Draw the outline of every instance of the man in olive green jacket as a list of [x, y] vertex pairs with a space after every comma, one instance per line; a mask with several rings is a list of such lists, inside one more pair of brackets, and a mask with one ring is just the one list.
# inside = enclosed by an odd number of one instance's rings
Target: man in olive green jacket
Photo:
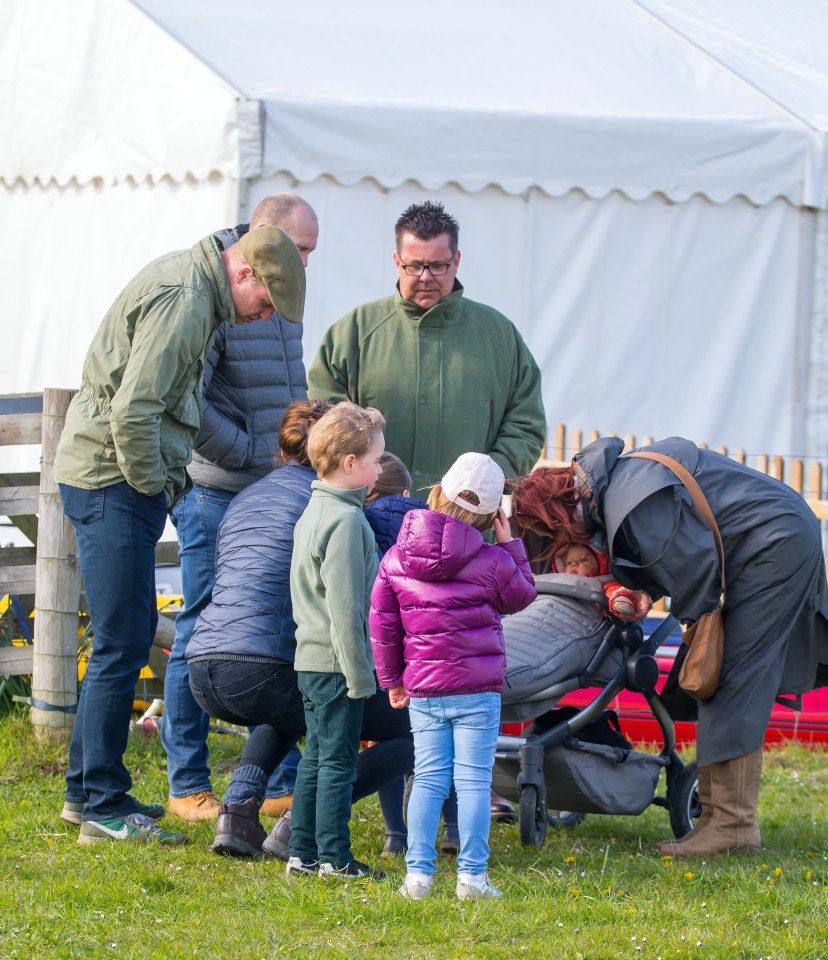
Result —
[[336, 401], [344, 399], [380, 409], [387, 420], [386, 447], [406, 462], [417, 490], [437, 482], [460, 454], [472, 451], [490, 454], [509, 478], [522, 475], [535, 466], [545, 439], [546, 429], [539, 368], [515, 326], [494, 308], [466, 299], [456, 276], [460, 260], [457, 223], [439, 204], [427, 202], [409, 207], [397, 221], [394, 259], [398, 275], [397, 294], [357, 307], [330, 327], [308, 372], [308, 397]]
[[142, 804], [128, 794], [132, 781], [123, 763], [135, 684], [147, 658], [157, 623], [154, 575], [154, 548], [164, 528], [168, 508], [189, 488], [186, 468], [200, 423], [203, 358], [219, 325], [267, 320], [275, 309], [290, 322], [301, 322], [306, 279], [301, 256], [293, 241], [275, 226], [253, 231], [224, 251], [211, 236], [188, 250], [163, 256], [146, 267], [130, 282], [107, 313], [86, 356], [80, 388], [69, 409], [54, 465], [65, 513], [74, 526], [93, 631], [93, 652], [83, 684], [71, 743], [63, 819], [81, 825], [79, 843], [133, 839], [178, 843], [184, 836], [163, 832], [155, 823], [165, 812], [160, 805]]

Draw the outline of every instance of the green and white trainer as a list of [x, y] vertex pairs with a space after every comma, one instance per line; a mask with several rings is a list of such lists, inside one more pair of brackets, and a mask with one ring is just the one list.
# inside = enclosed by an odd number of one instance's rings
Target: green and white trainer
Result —
[[[84, 804], [65, 800], [61, 814], [61, 819], [73, 825], [80, 826], [83, 822], [82, 817]], [[136, 800], [136, 813], [148, 817], [154, 821], [158, 821], [164, 817], [165, 813], [165, 808], [160, 804], [145, 804]]]
[[131, 841], [155, 843], [170, 845], [177, 845], [186, 843], [188, 839], [184, 834], [163, 831], [151, 817], [136, 813], [120, 818], [115, 818], [96, 821], [84, 821], [81, 825], [80, 833], [77, 843], [82, 844], [92, 844], [102, 841]]

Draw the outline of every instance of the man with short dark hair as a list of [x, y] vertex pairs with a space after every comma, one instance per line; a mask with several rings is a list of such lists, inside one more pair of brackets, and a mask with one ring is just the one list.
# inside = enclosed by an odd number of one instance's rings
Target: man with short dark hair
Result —
[[[378, 408], [386, 418], [386, 447], [404, 461], [412, 476], [412, 495], [437, 482], [463, 452], [489, 453], [509, 478], [527, 474], [537, 461], [547, 433], [538, 366], [513, 323], [495, 309], [468, 299], [456, 277], [460, 261], [457, 221], [438, 203], [428, 201], [408, 207], [395, 224], [396, 248], [393, 256], [398, 278], [396, 294], [355, 308], [328, 329], [308, 374], [308, 392], [311, 399], [344, 400]], [[492, 794], [492, 816], [511, 820], [514, 811], [504, 799]]]
[[219, 325], [268, 320], [275, 308], [294, 324], [302, 320], [305, 289], [304, 263], [294, 242], [279, 229], [269, 226], [224, 249], [210, 236], [189, 249], [156, 259], [130, 282], [107, 313], [85, 359], [81, 386], [69, 407], [54, 466], [65, 513], [74, 526], [93, 632], [92, 655], [83, 683], [71, 742], [63, 819], [81, 825], [79, 843], [113, 840], [150, 840], [167, 843], [183, 842], [183, 835], [165, 832], [154, 822], [164, 814], [164, 806], [140, 803], [128, 793], [132, 781], [123, 761], [136, 682], [149, 654], [158, 619], [155, 592], [155, 546], [163, 531], [168, 511], [190, 487], [186, 468], [200, 424], [203, 360]]
[[436, 482], [460, 454], [471, 451], [490, 454], [509, 478], [527, 473], [538, 459], [546, 434], [539, 368], [513, 323], [493, 308], [467, 299], [456, 277], [460, 261], [457, 221], [438, 203], [426, 202], [410, 206], [397, 221], [394, 261], [399, 279], [395, 295], [359, 306], [329, 328], [308, 373], [309, 397], [337, 401], [347, 398], [357, 404], [378, 407], [387, 418], [386, 444], [410, 469], [414, 488], [421, 489]]
[[[306, 398], [306, 383], [302, 352], [302, 325], [291, 323], [276, 312], [254, 327], [220, 326], [205, 360], [202, 423], [188, 470], [194, 486], [171, 511], [179, 542], [184, 608], [177, 616], [175, 638], [166, 671], [161, 736], [167, 755], [169, 791], [168, 812], [190, 822], [217, 818], [222, 805], [213, 792], [208, 761], [209, 718], [191, 693], [185, 651], [199, 615], [210, 602], [215, 581], [216, 540], [221, 521], [236, 494], [280, 464], [277, 436], [283, 414], [292, 403]], [[223, 249], [267, 226], [280, 228], [296, 243], [305, 268], [318, 240], [318, 224], [315, 212], [303, 198], [289, 192], [267, 196], [255, 207], [249, 223], [214, 234]], [[271, 779], [262, 812], [277, 816], [290, 804], [300, 752], [294, 748]]]

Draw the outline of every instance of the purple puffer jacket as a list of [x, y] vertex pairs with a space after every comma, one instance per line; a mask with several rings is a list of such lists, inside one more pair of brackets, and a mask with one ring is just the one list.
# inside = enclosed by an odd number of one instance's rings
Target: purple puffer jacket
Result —
[[499, 614], [515, 613], [529, 605], [536, 596], [534, 581], [521, 540], [513, 540], [501, 545], [486, 545], [482, 535], [470, 525], [432, 510], [413, 510], [405, 516], [396, 544], [383, 557], [372, 592], [369, 625], [379, 683], [384, 689], [403, 685], [408, 696], [419, 697], [502, 691], [505, 680], [505, 647]]

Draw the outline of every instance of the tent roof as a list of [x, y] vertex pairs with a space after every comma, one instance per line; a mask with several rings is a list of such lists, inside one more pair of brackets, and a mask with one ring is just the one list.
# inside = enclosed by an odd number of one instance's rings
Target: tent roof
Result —
[[46, 0], [0, 0], [3, 28], [0, 32], [0, 81], [4, 91], [0, 103], [0, 182], [84, 184], [97, 179], [110, 182], [130, 177], [138, 181], [168, 177], [178, 182], [190, 177], [205, 181], [213, 172], [234, 177], [256, 175], [260, 166], [259, 103], [246, 101], [231, 86], [126, 0], [75, 0], [64, 4]]
[[[285, 172], [304, 182], [326, 174], [345, 184], [369, 177], [388, 187], [413, 179], [431, 190], [451, 181], [472, 192], [493, 184], [513, 194], [536, 186], [552, 196], [579, 189], [596, 198], [618, 189], [636, 200], [658, 191], [677, 201], [700, 193], [719, 203], [741, 194], [759, 205], [781, 196], [800, 206], [828, 206], [826, 120], [828, 15], [821, 0], [795, 0], [806, 13], [784, 14], [776, 0], [578, 0], [423, 0], [414, 7], [377, 0], [318, 0], [305, 4], [241, 0], [94, 0], [43, 8], [45, 0], [22, 5], [9, 1], [13, 36], [0, 39], [0, 54], [15, 52], [13, 113], [0, 126], [26, 135], [3, 140], [16, 145], [0, 163], [0, 177], [32, 179], [134, 176], [204, 177], [214, 170], [237, 178]], [[54, 48], [46, 58], [29, 39], [47, 34], [51, 23]], [[101, 11], [105, 16], [76, 16], [79, 9]], [[60, 118], [56, 128], [39, 117]]]

